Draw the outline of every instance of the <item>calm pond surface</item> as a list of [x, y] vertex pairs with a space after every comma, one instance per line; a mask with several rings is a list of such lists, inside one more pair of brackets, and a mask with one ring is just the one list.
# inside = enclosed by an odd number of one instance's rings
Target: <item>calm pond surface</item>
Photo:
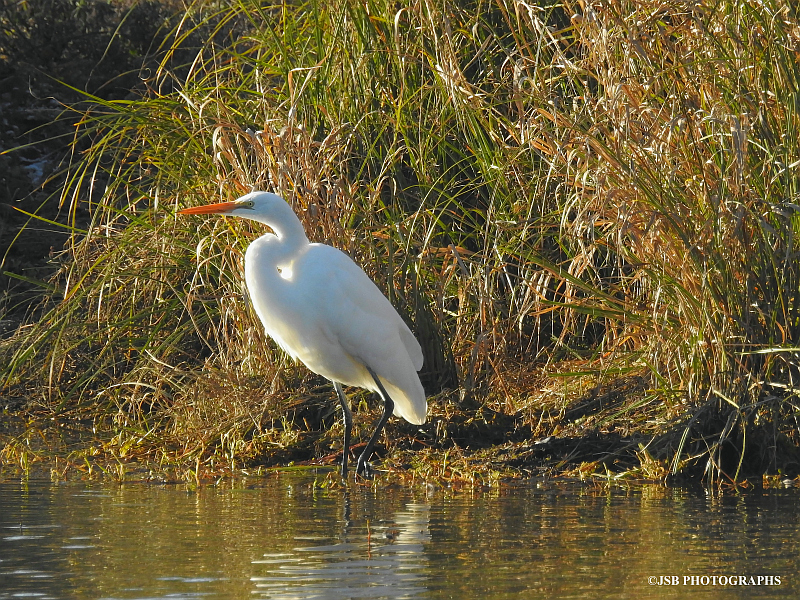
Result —
[[313, 474], [266, 477], [192, 489], [179, 485], [24, 482], [0, 481], [0, 598], [140, 598], [325, 598], [648, 598], [700, 596], [704, 598], [797, 597], [800, 538], [800, 493], [797, 489], [716, 496], [697, 490], [644, 486], [630, 488], [586, 486], [550, 481], [509, 488], [455, 492], [423, 485], [415, 487], [350, 485], [349, 489], [325, 490], [315, 486]]

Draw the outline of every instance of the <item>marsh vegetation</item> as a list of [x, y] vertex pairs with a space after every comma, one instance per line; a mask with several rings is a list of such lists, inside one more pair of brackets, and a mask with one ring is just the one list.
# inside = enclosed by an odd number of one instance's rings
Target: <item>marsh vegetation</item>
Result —
[[[176, 220], [176, 209], [261, 189], [275, 191], [291, 201], [312, 239], [344, 249], [362, 266], [410, 323], [425, 351], [422, 379], [430, 398], [430, 422], [421, 429], [393, 422], [385, 439], [385, 467], [410, 476], [472, 482], [536, 473], [660, 479], [681, 475], [721, 482], [800, 473], [797, 382], [800, 372], [799, 164], [800, 20], [791, 5], [775, 1], [660, 3], [643, 0], [542, 4], [514, 0], [273, 2], [194, 2], [170, 19], [148, 51], [134, 93], [119, 98], [84, 92], [63, 113], [71, 122], [70, 152], [44, 205], [59, 213], [38, 220], [67, 234], [65, 250], [53, 254], [36, 303], [5, 301], [6, 315], [19, 323], [0, 343], [6, 402], [3, 463], [25, 465], [55, 454], [57, 471], [101, 469], [122, 478], [136, 460], [191, 479], [302, 461], [334, 462], [341, 429], [331, 386], [290, 361], [265, 337], [247, 301], [241, 277], [242, 250], [261, 229], [250, 222]], [[356, 438], [369, 428], [380, 407], [367, 395], [355, 395]]]

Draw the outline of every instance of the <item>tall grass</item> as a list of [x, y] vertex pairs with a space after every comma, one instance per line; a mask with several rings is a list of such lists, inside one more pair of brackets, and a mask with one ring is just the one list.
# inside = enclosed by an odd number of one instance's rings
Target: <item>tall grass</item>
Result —
[[583, 42], [591, 51], [597, 87], [607, 93], [589, 106], [592, 124], [584, 128], [585, 155], [592, 167], [575, 171], [594, 187], [581, 204], [583, 213], [568, 226], [584, 247], [577, 255], [582, 264], [586, 246], [608, 259], [604, 266], [617, 275], [595, 279], [631, 302], [624, 310], [631, 326], [618, 329], [625, 347], [645, 350], [641, 355], [666, 393], [680, 392], [692, 407], [682, 441], [692, 432], [696, 443], [692, 449], [679, 442], [672, 461], [676, 471], [683, 457], [708, 453], [707, 472], [738, 476], [747, 457], [749, 470], [776, 468], [776, 449], [787, 441], [778, 431], [786, 430], [795, 442], [800, 273], [796, 259], [798, 217], [796, 168], [798, 163], [796, 102], [798, 81], [796, 16], [784, 5], [724, 4], [689, 7], [680, 12], [647, 3], [633, 6], [632, 12], [613, 6], [602, 20], [590, 12], [581, 22]]
[[[566, 359], [600, 378], [637, 372], [649, 382], [651, 454], [668, 462], [673, 472], [696, 466], [713, 478], [786, 468], [780, 448], [797, 446], [798, 298], [797, 99], [800, 23], [790, 7], [770, 2], [668, 5], [636, 0], [596, 4], [536, 6], [516, 0], [470, 2], [353, 0], [267, 4], [242, 0], [215, 9], [215, 4], [194, 4], [172, 37], [173, 46], [140, 100], [95, 103], [80, 119], [80, 149], [60, 200], [71, 213], [88, 205], [92, 223], [74, 236], [53, 283], [58, 290], [40, 316], [6, 344], [5, 384], [42, 391], [45, 406], [60, 413], [105, 406], [105, 418], [120, 427], [202, 441], [188, 453], [199, 458], [236, 436], [230, 454], [292, 428], [278, 416], [297, 404], [290, 393], [304, 376], [265, 340], [242, 289], [241, 252], [261, 226], [239, 221], [175, 219], [174, 209], [259, 189], [272, 189], [291, 201], [313, 239], [342, 247], [364, 267], [412, 325], [425, 351], [424, 383], [431, 393], [461, 385], [461, 397], [536, 416], [549, 407], [544, 396], [524, 393], [520, 375]], [[200, 365], [265, 397], [197, 405]], [[190, 33], [199, 31], [208, 39], [191, 64], [174, 68], [169, 61]]]

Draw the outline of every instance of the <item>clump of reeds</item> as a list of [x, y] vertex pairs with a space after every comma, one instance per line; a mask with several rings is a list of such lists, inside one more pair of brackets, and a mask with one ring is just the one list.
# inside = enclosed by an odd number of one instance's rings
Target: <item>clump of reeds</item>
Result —
[[[68, 211], [87, 204], [92, 216], [88, 229], [77, 231], [53, 283], [57, 290], [38, 321], [24, 327], [5, 345], [7, 386], [34, 385], [49, 410], [65, 413], [91, 404], [114, 426], [144, 432], [167, 431], [204, 461], [224, 445], [231, 458], [271, 444], [277, 430], [291, 436], [285, 401], [267, 401], [304, 378], [267, 342], [248, 306], [240, 272], [241, 252], [260, 226], [240, 221], [175, 219], [175, 208], [266, 188], [289, 198], [313, 239], [339, 246], [359, 262], [412, 324], [425, 350], [424, 384], [433, 392], [461, 385], [460, 401], [528, 415], [533, 431], [544, 434], [542, 422], [558, 426], [565, 409], [530, 381], [563, 360], [595, 382], [633, 373], [649, 382], [645, 390], [598, 427], [641, 415], [642, 428], [657, 439], [642, 455], [669, 465], [671, 474], [698, 463], [712, 477], [779, 468], [777, 447], [796, 445], [799, 304], [796, 112], [800, 26], [790, 7], [769, 2], [668, 5], [638, 0], [537, 7], [516, 0], [451, 4], [431, 0], [310, 3], [278, 7], [242, 0], [216, 12], [194, 5], [174, 34], [173, 57], [189, 31], [205, 30], [208, 40], [189, 66], [172, 67], [166, 58], [141, 100], [96, 103], [80, 120], [88, 150], [77, 160], [61, 199]], [[203, 368], [262, 379], [258, 394], [227, 413], [196, 411], [197, 373]]]
[[573, 175], [574, 218], [564, 220], [574, 254], [564, 270], [593, 285], [601, 294], [585, 290], [592, 298], [579, 304], [619, 311], [604, 328], [604, 342], [615, 352], [631, 353], [647, 366], [666, 399], [677, 397], [688, 404], [681, 439], [669, 439], [673, 472], [699, 456], [707, 456], [705, 471], [713, 477], [722, 472], [734, 479], [743, 472], [776, 467], [777, 447], [796, 439], [800, 270], [796, 258], [800, 212], [793, 166], [799, 159], [797, 146], [787, 142], [799, 124], [793, 105], [798, 83], [798, 20], [788, 6], [747, 3], [671, 6], [638, 1], [587, 9], [576, 20], [576, 41], [581, 44], [582, 67], [588, 63], [586, 105], [570, 120], [575, 152], [555, 157], [563, 173]]

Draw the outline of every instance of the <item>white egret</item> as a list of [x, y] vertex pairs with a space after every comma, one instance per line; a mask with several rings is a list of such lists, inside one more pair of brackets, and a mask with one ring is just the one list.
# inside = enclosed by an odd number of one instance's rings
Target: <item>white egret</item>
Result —
[[274, 231], [258, 238], [248, 246], [244, 260], [246, 285], [252, 303], [268, 334], [284, 351], [333, 383], [343, 410], [345, 427], [341, 475], [346, 476], [352, 421], [352, 415], [341, 384], [364, 388], [380, 394], [384, 402], [384, 411], [357, 462], [356, 473], [370, 476], [369, 459], [378, 436], [392, 413], [414, 424], [424, 424], [428, 407], [418, 373], [424, 362], [420, 344], [392, 305], [363, 271], [344, 252], [327, 245], [309, 242], [301, 222], [287, 203], [280, 196], [266, 192], [252, 192], [236, 200], [184, 209], [178, 212], [185, 215], [220, 214], [246, 218], [268, 225]]

